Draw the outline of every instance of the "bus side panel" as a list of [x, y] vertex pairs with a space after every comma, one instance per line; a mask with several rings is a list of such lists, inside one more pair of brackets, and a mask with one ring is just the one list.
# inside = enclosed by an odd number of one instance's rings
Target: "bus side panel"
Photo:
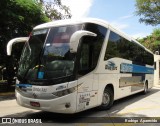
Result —
[[112, 58], [106, 61], [102, 62], [101, 63], [99, 67], [98, 66], [97, 72], [99, 72], [99, 88], [98, 103], [101, 104], [102, 102], [102, 98], [103, 92], [107, 84], [113, 84], [114, 90], [114, 100], [122, 98], [139, 92], [144, 90], [144, 83], [147, 79], [148, 83], [148, 87], [151, 88], [153, 84], [153, 74], [149, 73], [149, 74], [144, 72], [150, 68], [154, 68], [150, 66], [145, 66], [133, 64], [133, 62], [125, 59], [117, 58]]
[[[127, 62], [123, 59], [119, 58], [115, 57], [116, 58], [112, 58], [106, 61], [101, 62], [98, 68], [97, 69], [97, 73], [99, 73], [99, 90], [100, 94], [98, 99], [98, 103], [101, 104], [102, 99], [102, 95], [105, 88], [107, 84], [113, 84], [114, 90], [114, 98], [115, 100], [120, 98], [131, 94], [131, 88], [130, 86], [120, 87], [120, 81], [122, 77], [132, 77], [132, 74], [130, 73], [120, 73], [121, 68], [121, 64], [125, 62]], [[132, 61], [126, 61], [131, 64], [132, 64]]]
[[[120, 88], [119, 81], [121, 77], [121, 75], [119, 74], [100, 74], [99, 79], [99, 89], [98, 94], [99, 92], [98, 99], [98, 104], [100, 105], [102, 102], [102, 98], [104, 90], [107, 85], [108, 84], [112, 84], [114, 88], [114, 100], [127, 96], [131, 94], [131, 86], [121, 87]], [[126, 76], [130, 76], [129, 74]]]
[[78, 79], [78, 85], [81, 85], [78, 87], [77, 102], [77, 112], [82, 111], [87, 109], [92, 108], [96, 106], [97, 106], [98, 90], [97, 92], [98, 88], [98, 74], [94, 75], [93, 72], [91, 72], [83, 76]]
[[97, 104], [98, 92], [96, 91], [92, 91], [88, 92], [80, 92], [82, 93], [79, 92], [77, 96], [77, 108], [76, 112], [78, 112], [89, 109], [89, 108], [93, 108], [93, 107], [97, 106]]
[[154, 78], [153, 74], [146, 74], [146, 81], [148, 81], [148, 89], [152, 88], [153, 86], [153, 82], [154, 84], [153, 80]]

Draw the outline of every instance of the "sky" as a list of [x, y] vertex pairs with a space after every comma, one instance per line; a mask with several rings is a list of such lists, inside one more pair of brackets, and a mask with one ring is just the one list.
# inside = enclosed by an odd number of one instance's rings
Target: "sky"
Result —
[[160, 25], [155, 27], [154, 27], [150, 25], [146, 25], [143, 23], [139, 23], [139, 19], [140, 17], [135, 15], [136, 8], [135, 7], [135, 1], [137, 0], [62, 0], [62, 4], [66, 5], [70, 8], [72, 16], [72, 18], [85, 18], [87, 17], [92, 18], [96, 18], [104, 20], [108, 22], [112, 25], [129, 35], [135, 38], [142, 38], [146, 36], [151, 34], [154, 28], [156, 28], [160, 27]]

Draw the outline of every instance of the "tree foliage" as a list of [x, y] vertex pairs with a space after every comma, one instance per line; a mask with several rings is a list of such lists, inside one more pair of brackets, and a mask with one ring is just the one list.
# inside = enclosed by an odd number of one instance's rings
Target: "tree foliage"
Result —
[[41, 0], [37, 0], [37, 2], [43, 6], [43, 9], [46, 16], [51, 20], [55, 20], [64, 19], [71, 18], [71, 16], [70, 9], [66, 6], [62, 4], [61, 0], [55, 0], [49, 1]]
[[[59, 19], [70, 18], [71, 16], [70, 11], [69, 13], [69, 8], [63, 5], [62, 6], [61, 0], [54, 0], [54, 2], [46, 2], [43, 0], [0, 0], [0, 60], [0, 64], [2, 64], [4, 57], [6, 54], [6, 45], [9, 40], [16, 37], [28, 36], [34, 26], [35, 26], [42, 23], [47, 22], [54, 19]], [[18, 48], [20, 49], [15, 48], [18, 50], [17, 52], [22, 49], [22, 46]], [[18, 52], [17, 56], [19, 54]]]
[[138, 39], [139, 42], [149, 49], [154, 52], [156, 51], [160, 51], [160, 28], [156, 28], [158, 29], [154, 29], [151, 35], [148, 36], [144, 38], [140, 39]]
[[160, 24], [160, 0], [136, 0], [136, 5], [135, 5], [137, 10], [136, 13], [136, 15], [143, 16], [138, 20], [141, 22], [143, 22], [148, 25], [156, 25]]
[[23, 36], [28, 36], [29, 34], [29, 33], [35, 25], [48, 21], [50, 21], [49, 20], [42, 11], [42, 7], [32, 0], [1, 0], [0, 3], [0, 57], [3, 58], [6, 53], [6, 45], [9, 40], [16, 37]]

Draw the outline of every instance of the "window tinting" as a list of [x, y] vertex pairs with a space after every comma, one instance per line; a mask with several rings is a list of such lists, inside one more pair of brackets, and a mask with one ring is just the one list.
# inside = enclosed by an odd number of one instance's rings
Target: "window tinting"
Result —
[[134, 62], [133, 63], [142, 65], [144, 64], [153, 65], [153, 55], [147, 51], [145, 49], [134, 42], [130, 42], [130, 41], [111, 31], [110, 34], [107, 47], [105, 55], [104, 60], [107, 60], [111, 58], [117, 57], [130, 60]]
[[100, 53], [102, 46], [107, 30], [107, 29], [99, 25], [94, 24], [90, 23], [89, 23], [87, 24], [86, 24], [84, 29], [88, 31], [90, 31], [97, 34], [97, 36], [96, 37], [92, 37], [86, 36], [82, 38], [81, 43], [81, 49], [80, 60], [79, 71], [79, 75], [83, 75], [86, 74], [94, 69], [95, 69], [96, 66], [99, 58]]

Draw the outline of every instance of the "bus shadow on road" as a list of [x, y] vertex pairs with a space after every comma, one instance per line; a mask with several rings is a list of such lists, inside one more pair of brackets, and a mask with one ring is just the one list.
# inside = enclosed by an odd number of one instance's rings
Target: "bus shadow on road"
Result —
[[[124, 117], [122, 116], [127, 117], [127, 116], [130, 117], [143, 117], [148, 116], [145, 113], [141, 114], [137, 114], [139, 110], [140, 112], [142, 108], [143, 110], [147, 109], [145, 110], [149, 109], [145, 106], [145, 102], [146, 104], [153, 101], [149, 101], [150, 97], [155, 94], [159, 92], [159, 98], [160, 96], [160, 88], [152, 88], [147, 94], [143, 94], [142, 92], [129, 96], [126, 97], [115, 101], [113, 107], [109, 110], [108, 111], [109, 116], [118, 117]], [[130, 106], [129, 109], [130, 107], [129, 111], [126, 109], [129, 105]], [[134, 103], [134, 105], [138, 105], [137, 106], [133, 106]], [[133, 107], [132, 109], [132, 105]], [[122, 111], [124, 112], [121, 112]]]

